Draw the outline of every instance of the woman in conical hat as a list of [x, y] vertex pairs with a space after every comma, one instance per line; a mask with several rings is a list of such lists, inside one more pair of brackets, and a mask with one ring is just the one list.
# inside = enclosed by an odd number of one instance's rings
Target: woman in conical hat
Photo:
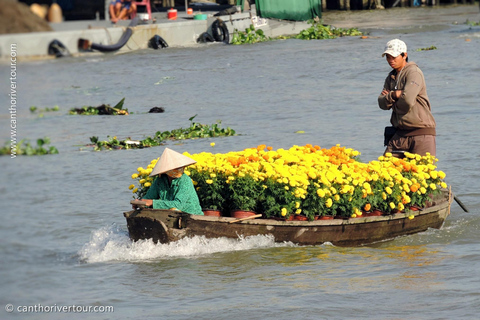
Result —
[[150, 176], [157, 176], [151, 186], [142, 200], [149, 206], [153, 206], [154, 209], [175, 209], [192, 214], [203, 215], [199, 200], [192, 181], [188, 175], [184, 174], [184, 168], [192, 164], [196, 163], [196, 161], [166, 147], [159, 160], [156, 164]]

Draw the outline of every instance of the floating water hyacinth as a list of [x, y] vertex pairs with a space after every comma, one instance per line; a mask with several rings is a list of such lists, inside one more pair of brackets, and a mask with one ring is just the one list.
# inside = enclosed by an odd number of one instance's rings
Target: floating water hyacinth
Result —
[[[429, 155], [423, 156], [407, 153], [405, 159], [396, 158], [388, 154], [368, 163], [359, 162], [360, 151], [338, 145], [327, 149], [307, 144], [303, 146], [294, 146], [287, 150], [283, 149], [274, 150], [270, 147], [263, 145], [241, 151], [215, 154], [206, 152], [195, 154], [183, 153], [197, 161], [194, 165], [189, 166], [185, 172], [191, 177], [198, 193], [201, 204], [205, 208], [215, 205], [225, 212], [234, 209], [250, 210], [262, 213], [266, 217], [279, 217], [287, 218], [291, 215], [300, 214], [307, 216], [309, 220], [314, 220], [317, 215], [327, 215], [347, 217], [360, 216], [364, 212], [376, 209], [387, 213], [409, 211], [410, 206], [425, 207], [432, 195], [447, 187], [444, 181], [445, 173], [436, 169], [436, 157]], [[148, 176], [157, 160], [155, 159], [144, 169], [140, 167], [132, 177], [138, 185], [129, 188], [139, 197], [145, 194], [153, 180]]]

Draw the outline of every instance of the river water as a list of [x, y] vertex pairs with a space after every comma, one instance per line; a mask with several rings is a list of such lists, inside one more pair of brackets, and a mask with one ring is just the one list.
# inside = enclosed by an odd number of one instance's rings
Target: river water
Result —
[[[18, 64], [18, 136], [33, 140], [47, 135], [60, 154], [34, 157], [0, 157], [2, 220], [0, 227], [0, 306], [14, 305], [14, 313], [0, 311], [2, 319], [61, 319], [65, 318], [134, 319], [476, 319], [480, 310], [480, 229], [480, 176], [479, 171], [480, 149], [477, 128], [479, 121], [480, 28], [458, 24], [427, 32], [373, 31], [366, 40], [356, 37], [317, 41], [285, 40], [244, 46], [208, 45], [191, 48], [148, 50], [118, 55], [97, 55]], [[424, 72], [437, 124], [438, 167], [447, 173], [447, 183], [471, 212], [465, 213], [455, 202], [443, 228], [364, 247], [340, 248], [327, 244], [316, 246], [297, 246], [290, 243], [275, 244], [271, 237], [254, 237], [235, 240], [194, 238], [167, 245], [143, 241], [131, 243], [122, 212], [129, 210], [131, 174], [161, 154], [163, 146], [149, 149], [95, 152], [85, 146], [91, 136], [140, 139], [156, 132], [190, 126], [189, 118], [197, 114], [196, 121], [207, 124], [221, 120], [221, 126], [234, 128], [239, 135], [233, 137], [167, 142], [167, 146], [180, 152], [226, 152], [266, 144], [276, 149], [309, 143], [327, 147], [338, 144], [360, 150], [362, 161], [375, 160], [383, 151], [383, 128], [388, 125], [389, 113], [378, 108], [376, 101], [389, 67], [381, 53], [386, 42], [397, 36], [408, 44], [410, 61], [416, 61]], [[124, 97], [131, 116], [68, 116], [69, 108], [87, 105], [114, 104]], [[56, 312], [21, 313], [21, 306], [59, 307], [72, 306], [112, 306], [115, 312], [71, 314]], [[0, 84], [3, 100], [0, 120], [2, 141], [10, 141], [10, 126], [7, 96], [9, 89], [9, 66], [2, 64]], [[59, 112], [30, 113], [28, 107], [49, 108], [59, 105]], [[147, 110], [155, 106], [164, 107], [165, 114], [148, 114]], [[417, 51], [435, 45], [437, 50]]]

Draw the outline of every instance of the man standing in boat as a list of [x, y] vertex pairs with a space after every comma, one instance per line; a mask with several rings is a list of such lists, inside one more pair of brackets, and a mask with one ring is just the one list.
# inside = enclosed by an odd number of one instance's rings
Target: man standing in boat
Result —
[[393, 69], [388, 75], [385, 81], [383, 89], [378, 98], [379, 107], [384, 110], [393, 110], [390, 121], [393, 127], [387, 127], [385, 131], [385, 142], [386, 148], [385, 153], [389, 152], [395, 156], [402, 157], [404, 152], [408, 152], [423, 155], [429, 153], [435, 157], [436, 151], [436, 123], [431, 112], [431, 107], [429, 99], [427, 95], [426, 85], [423, 73], [415, 62], [408, 62], [407, 48], [406, 43], [398, 39], [394, 39], [387, 43], [382, 57], [385, 56], [388, 63]]
[[[170, 209], [177, 210], [196, 215], [203, 215], [199, 200], [192, 181], [190, 177], [184, 173], [184, 168], [197, 162], [190, 158], [168, 148], [165, 148], [165, 150], [149, 176], [157, 176], [153, 183], [142, 200], [149, 207], [156, 209]], [[135, 209], [137, 205], [133, 205]]]

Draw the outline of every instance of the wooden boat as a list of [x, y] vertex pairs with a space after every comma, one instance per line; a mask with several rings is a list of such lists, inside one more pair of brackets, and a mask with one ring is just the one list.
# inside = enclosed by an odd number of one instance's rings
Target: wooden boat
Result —
[[[178, 211], [142, 208], [123, 213], [127, 222], [130, 238], [135, 241], [142, 239], [151, 239], [155, 242], [166, 243], [195, 235], [210, 238], [216, 238], [220, 237], [235, 238], [242, 236], [265, 235], [273, 235], [276, 242], [288, 241], [300, 245], [316, 245], [329, 242], [337, 246], [357, 246], [392, 239], [397, 237], [425, 231], [429, 228], [440, 229], [449, 214], [452, 200], [452, 195], [450, 191], [442, 191], [442, 193], [435, 197], [427, 208], [407, 213], [399, 213], [381, 216], [359, 217], [355, 218], [308, 221], [279, 221], [272, 219], [251, 219], [243, 220], [230, 217], [221, 217], [192, 215]], [[408, 218], [413, 215], [413, 219]]]

